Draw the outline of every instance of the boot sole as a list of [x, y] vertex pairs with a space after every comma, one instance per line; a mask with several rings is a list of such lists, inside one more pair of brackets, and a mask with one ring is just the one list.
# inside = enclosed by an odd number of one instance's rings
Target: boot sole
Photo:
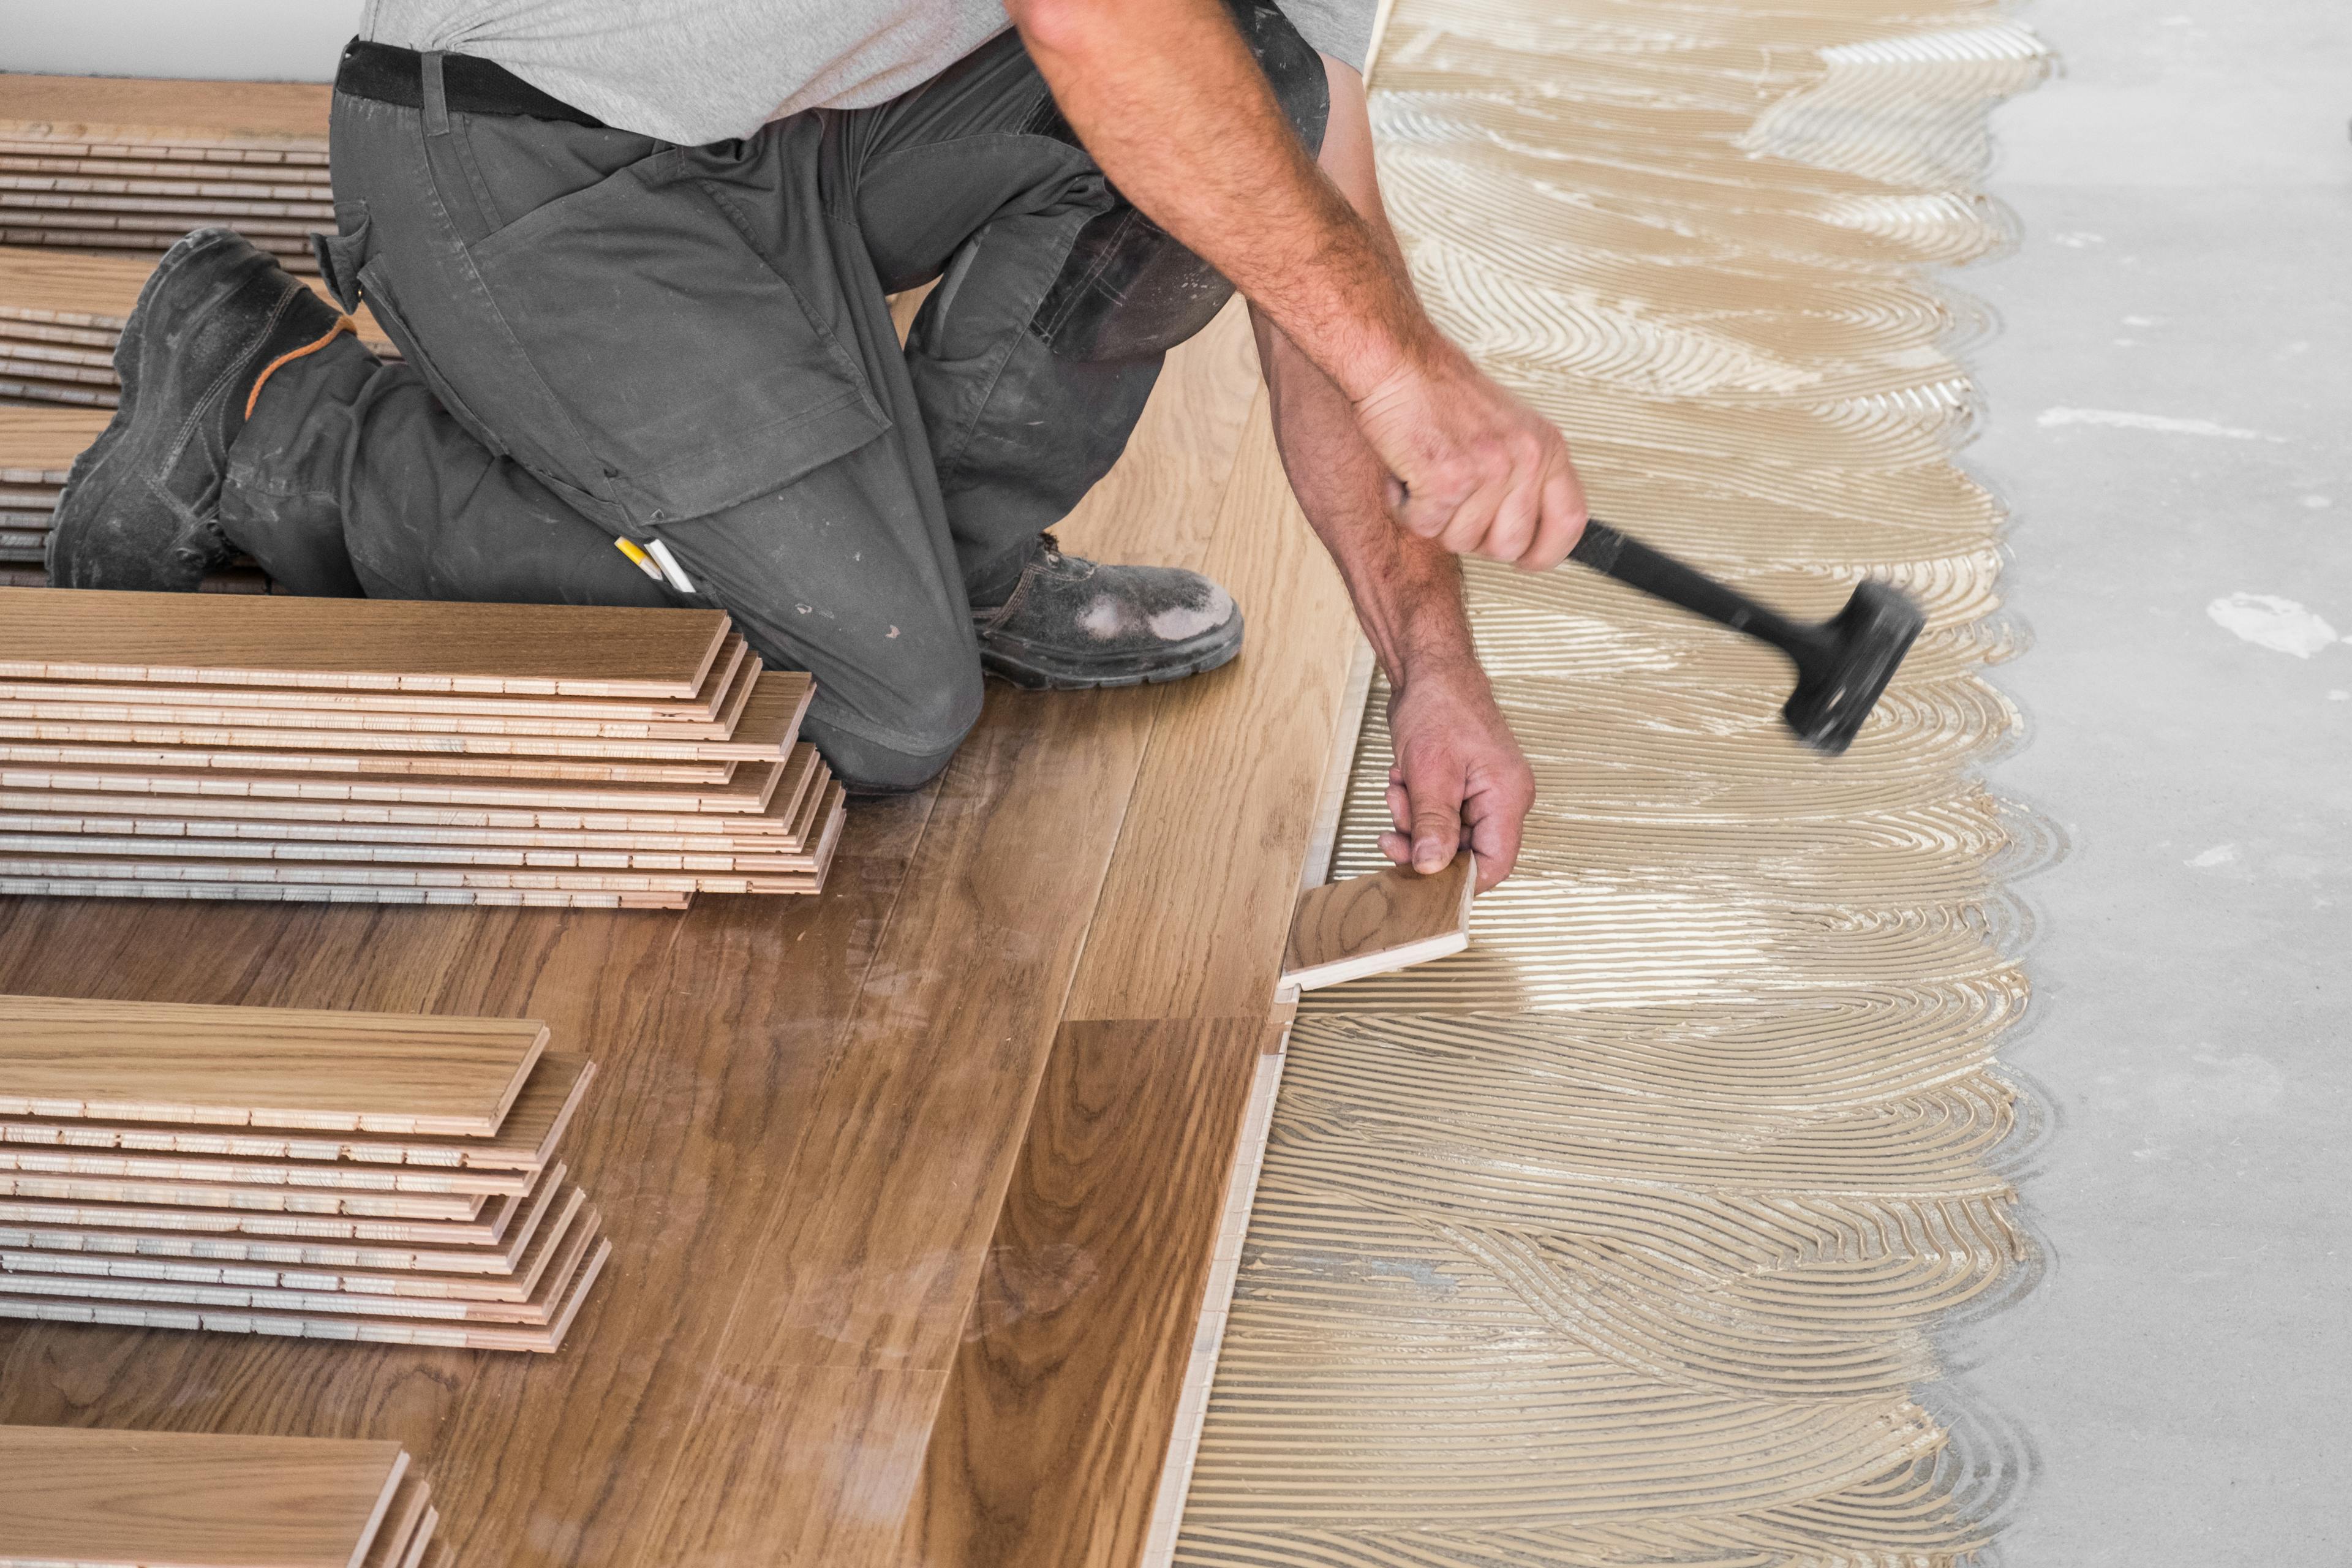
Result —
[[1090, 673], [1081, 666], [1052, 666], [982, 645], [982, 663], [986, 673], [1027, 690], [1090, 690], [1169, 683], [1218, 668], [1236, 658], [1244, 645], [1243, 626], [1237, 611], [1230, 637], [1188, 656], [1141, 655], [1142, 667], [1101, 673]]

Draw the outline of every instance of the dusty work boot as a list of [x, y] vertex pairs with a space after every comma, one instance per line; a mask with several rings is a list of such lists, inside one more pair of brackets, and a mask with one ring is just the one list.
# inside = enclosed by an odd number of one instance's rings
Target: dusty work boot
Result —
[[194, 231], [172, 247], [144, 285], [113, 355], [122, 391], [117, 414], [97, 440], [76, 459], [56, 507], [48, 543], [48, 575], [55, 587], [194, 591], [205, 570], [233, 552], [215, 521], [228, 452], [268, 371], [331, 342], [351, 321], [241, 237], [224, 228]]
[[1218, 668], [1238, 654], [1244, 636], [1244, 619], [1228, 592], [1198, 574], [1177, 568], [1104, 565], [1064, 554], [1049, 534], [1003, 604], [972, 610], [984, 668], [1020, 687], [1034, 689], [1083, 689], [1171, 681]]

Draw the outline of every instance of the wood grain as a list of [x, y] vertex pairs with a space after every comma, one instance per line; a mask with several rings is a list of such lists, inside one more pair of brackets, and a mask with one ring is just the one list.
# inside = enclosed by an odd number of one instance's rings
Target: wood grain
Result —
[[909, 1517], [903, 1561], [927, 1568], [1046, 1563], [1119, 1564], [1139, 1558], [1184, 1382], [1244, 1111], [1259, 1065], [1263, 1022], [1234, 1020], [1066, 1023], [1059, 1032], [929, 1447], [921, 1491]]
[[0, 1114], [85, 1117], [128, 1121], [178, 1121], [485, 1137], [495, 1133], [549, 1039], [548, 1026], [536, 1020], [425, 1016], [0, 995]]
[[1311, 889], [1299, 896], [1285, 951], [1283, 984], [1306, 991], [1391, 971], [1463, 950], [1468, 943], [1470, 912], [1476, 879], [1475, 858], [1465, 849], [1440, 872], [1424, 876], [1407, 868], [1394, 868]]
[[1262, 396], [1246, 428], [1205, 566], [1254, 616], [1240, 658], [1212, 676], [1169, 688], [1130, 809], [1152, 829], [1122, 837], [1067, 1005], [1071, 1019], [1244, 1016], [1263, 1021], [1273, 1003], [1285, 933], [1317, 805], [1315, 788], [1338, 728], [1356, 639], [1343, 584], [1289, 493]]
[[728, 636], [723, 611], [267, 597], [257, 603], [225, 604], [205, 595], [0, 589], [0, 676], [106, 680], [524, 694], [692, 698]]
[[[557, 1357], [483, 1358], [425, 1347], [345, 1348], [296, 1341], [40, 1325], [0, 1331], [0, 1417], [398, 1436], [429, 1469], [446, 1521], [430, 1548], [509, 1568], [666, 1568], [674, 1562], [895, 1566], [933, 1429], [1053, 1058], [1066, 999], [1113, 857], [1165, 828], [1137, 806], [1136, 778], [1181, 688], [1046, 697], [992, 690], [980, 727], [945, 781], [908, 801], [864, 804], [849, 816], [825, 900], [782, 904], [707, 899], [680, 920], [636, 923], [617, 912], [0, 903], [0, 986], [379, 1009], [526, 1012], [593, 1048], [604, 1081], [565, 1142], [624, 1248]], [[1238, 310], [1172, 359], [1135, 445], [1064, 536], [1100, 557], [1207, 564], [1247, 409], [1247, 325]], [[737, 834], [737, 826], [645, 803], [403, 802], [221, 795], [192, 798], [191, 821], [370, 820], [355, 813], [447, 813], [446, 826]], [[1150, 963], [1192, 963], [1196, 929], [1224, 918], [1224, 892], [1206, 879], [1158, 912], [1173, 948]], [[309, 1248], [426, 1252], [434, 1243], [234, 1235], [191, 1241]], [[102, 813], [112, 792], [81, 785], [53, 792], [0, 782], [0, 810], [39, 810], [35, 795]], [[1035, 1422], [979, 1440], [1101, 1453], [1100, 1440]], [[1282, 606], [1279, 585], [1248, 587], [1254, 657]], [[1263, 958], [1270, 977], [1299, 869], [1293, 862]], [[1087, 1415], [1041, 1373], [1038, 1408]], [[1234, 815], [1221, 829], [1255, 838], [1259, 824]], [[1314, 797], [1320, 757], [1291, 787]]]
[[0, 1566], [49, 1568], [54, 1564], [169, 1563], [180, 1568], [354, 1568], [392, 1503], [408, 1459], [394, 1442], [8, 1426], [0, 1427]]

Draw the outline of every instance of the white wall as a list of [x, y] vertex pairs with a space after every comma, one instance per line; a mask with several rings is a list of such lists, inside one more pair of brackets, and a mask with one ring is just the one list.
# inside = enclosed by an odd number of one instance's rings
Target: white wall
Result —
[[243, 79], [330, 80], [341, 47], [354, 32], [362, 0], [0, 0], [0, 70], [77, 74]]

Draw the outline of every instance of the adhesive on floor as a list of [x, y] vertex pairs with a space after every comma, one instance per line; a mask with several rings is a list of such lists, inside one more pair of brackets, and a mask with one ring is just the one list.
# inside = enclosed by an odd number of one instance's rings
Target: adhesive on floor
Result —
[[[1937, 1331], [2009, 1300], [2034, 1276], [2005, 1153], [2032, 1110], [1992, 1059], [2028, 1001], [2017, 961], [2030, 921], [2005, 884], [2058, 851], [2047, 826], [1989, 796], [1974, 773], [2021, 725], [1982, 671], [2022, 640], [1999, 616], [2000, 505], [1953, 462], [1979, 406], [1959, 354], [1989, 331], [1988, 314], [1927, 272], [2000, 248], [2007, 216], [1980, 192], [1989, 105], [2047, 71], [2043, 46], [1989, 4], [1904, 7], [1879, 0], [1660, 6], [1593, 0], [1401, 0], [1373, 78], [1383, 186], [1419, 284], [1437, 321], [1569, 434], [1597, 512], [1810, 617], [1832, 612], [1865, 574], [1899, 581], [1928, 608], [1930, 626], [1849, 754], [1810, 755], [1780, 724], [1792, 675], [1778, 656], [1573, 568], [1535, 578], [1473, 563], [1473, 622], [1540, 787], [1517, 875], [1476, 904], [1468, 952], [1303, 1001], [1174, 1559], [1186, 1564], [1340, 1565], [1949, 1563], [1989, 1539], [2017, 1471], [2017, 1445], [1972, 1413], [1936, 1414]], [[1338, 874], [1374, 869], [1389, 746], [1376, 691], [1343, 824]]]

